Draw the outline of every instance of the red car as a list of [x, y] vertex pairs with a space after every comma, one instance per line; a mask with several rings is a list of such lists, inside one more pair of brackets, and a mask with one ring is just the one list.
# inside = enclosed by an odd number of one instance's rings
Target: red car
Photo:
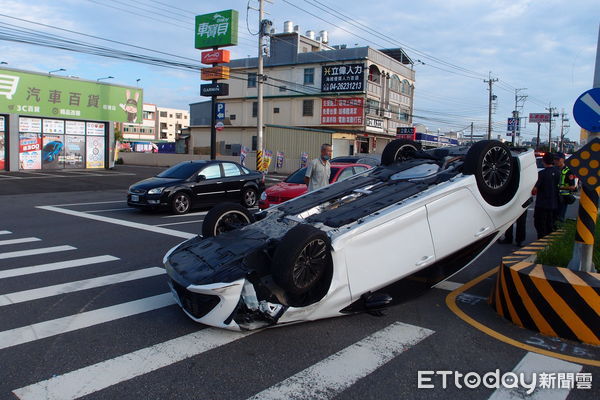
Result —
[[[264, 209], [276, 205], [304, 194], [307, 190], [307, 186], [304, 182], [304, 177], [306, 173], [306, 167], [297, 170], [288, 176], [284, 181], [277, 184], [266, 189], [262, 194], [259, 201], [259, 208]], [[373, 167], [365, 164], [347, 163], [332, 163], [331, 168], [330, 183], [342, 181], [358, 173], [363, 172]]]

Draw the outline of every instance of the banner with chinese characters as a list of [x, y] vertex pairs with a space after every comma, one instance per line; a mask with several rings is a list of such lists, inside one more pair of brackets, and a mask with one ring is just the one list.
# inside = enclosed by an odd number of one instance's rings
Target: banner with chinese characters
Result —
[[284, 152], [279, 152], [278, 150], [276, 158], [276, 168], [279, 169], [283, 168], [283, 165], [285, 160], [285, 156]]
[[250, 151], [249, 148], [245, 147], [246, 146], [241, 146], [240, 155], [240, 163], [245, 166], [245, 162], [248, 152]]
[[237, 45], [238, 41], [238, 12], [235, 10], [226, 10], [209, 14], [197, 15], [195, 18], [195, 49], [201, 49]]
[[95, 82], [85, 81], [53, 75], [32, 73], [7, 69], [0, 69], [0, 110], [10, 113], [49, 117], [106, 121], [138, 123], [142, 123], [142, 89], [131, 88]]
[[19, 169], [41, 169], [42, 140], [40, 134], [30, 133], [21, 133], [19, 136]]
[[363, 125], [364, 107], [364, 98], [323, 98], [322, 103], [321, 124], [338, 125]]
[[309, 153], [307, 152], [302, 152], [300, 158], [300, 168], [306, 167], [309, 157]]
[[264, 152], [263, 159], [263, 169], [264, 171], [268, 171], [269, 168], [272, 160], [273, 154], [273, 152], [269, 150], [265, 150]]
[[345, 65], [327, 65], [322, 67], [322, 71], [321, 92], [362, 92], [364, 89], [364, 64], [347, 64]]

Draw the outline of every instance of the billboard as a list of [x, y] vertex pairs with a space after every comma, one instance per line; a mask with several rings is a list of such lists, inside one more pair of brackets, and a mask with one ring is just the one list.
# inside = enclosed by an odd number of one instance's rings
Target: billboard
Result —
[[237, 45], [238, 41], [238, 12], [235, 10], [226, 10], [208, 14], [199, 15], [195, 17], [195, 49], [201, 49]]
[[137, 89], [61, 77], [53, 75], [39, 74], [7, 69], [0, 69], [0, 109], [12, 113], [71, 119], [78, 119], [138, 123], [142, 123], [142, 89]]
[[534, 123], [546, 123], [550, 122], [550, 114], [548, 113], [530, 113], [529, 116], [529, 122]]
[[362, 125], [364, 120], [364, 98], [323, 98], [322, 101], [321, 124], [328, 125]]
[[364, 64], [341, 64], [339, 65], [327, 65], [322, 67], [322, 71], [321, 92], [362, 92], [364, 89]]

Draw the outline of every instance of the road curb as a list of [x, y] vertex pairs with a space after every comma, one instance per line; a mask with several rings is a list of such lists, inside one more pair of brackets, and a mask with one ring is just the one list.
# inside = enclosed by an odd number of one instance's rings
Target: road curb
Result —
[[580, 271], [573, 271], [566, 268], [537, 264], [533, 262], [538, 251], [544, 249], [554, 236], [562, 234], [562, 231], [558, 231], [507, 256], [503, 257], [489, 301], [498, 314], [519, 326], [551, 336], [574, 340], [593, 345], [600, 345], [600, 274]]

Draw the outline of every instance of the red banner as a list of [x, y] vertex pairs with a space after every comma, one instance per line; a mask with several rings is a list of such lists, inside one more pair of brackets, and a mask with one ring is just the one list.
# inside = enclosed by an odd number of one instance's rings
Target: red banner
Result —
[[323, 98], [322, 103], [321, 124], [328, 125], [362, 125], [364, 122], [364, 98]]
[[205, 64], [230, 63], [230, 50], [214, 50], [212, 51], [206, 51], [201, 53], [201, 63]]

